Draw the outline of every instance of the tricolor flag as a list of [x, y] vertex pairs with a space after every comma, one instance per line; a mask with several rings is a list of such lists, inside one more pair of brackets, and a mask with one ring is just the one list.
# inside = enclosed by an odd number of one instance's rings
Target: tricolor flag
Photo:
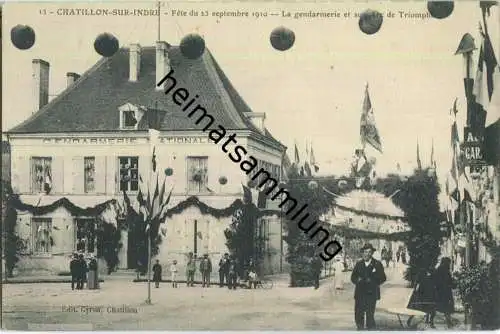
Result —
[[420, 171], [422, 169], [422, 165], [420, 157], [419, 146], [419, 144], [417, 140], [416, 156], [417, 154], [416, 160], [417, 158], [417, 167]]
[[481, 130], [485, 127], [486, 119], [486, 114], [490, 105], [490, 101], [494, 90], [494, 72], [498, 72], [498, 63], [495, 56], [491, 41], [487, 32], [483, 33], [482, 29], [480, 29], [482, 40], [478, 61], [478, 65], [472, 93], [473, 93], [475, 101], [475, 111], [471, 116], [471, 128], [475, 130]]
[[373, 110], [368, 90], [368, 85], [366, 85], [365, 94], [360, 124], [360, 132], [361, 142], [363, 146], [367, 143], [369, 144], [381, 153], [382, 153], [382, 146], [379, 133], [377, 129]]
[[300, 157], [297, 145], [295, 142], [294, 160], [294, 162], [298, 168], [300, 161]]
[[311, 166], [313, 166], [315, 172], [317, 173], [319, 171], [319, 167], [316, 161], [312, 145], [312, 143], [311, 142], [310, 157], [310, 162]]
[[432, 139], [431, 150], [431, 155], [430, 160], [431, 168], [437, 169], [436, 168], [437, 166], [434, 155], [434, 142]]
[[307, 141], [306, 142], [306, 155], [304, 161], [304, 167], [305, 175], [310, 177], [311, 175], [312, 177], [312, 171], [308, 159], [309, 161], [309, 149]]

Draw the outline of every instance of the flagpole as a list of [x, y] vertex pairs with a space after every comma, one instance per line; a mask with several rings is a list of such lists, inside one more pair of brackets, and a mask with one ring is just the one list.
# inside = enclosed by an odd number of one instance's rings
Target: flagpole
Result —
[[148, 232], [148, 274], [147, 278], [148, 284], [148, 296], [146, 302], [146, 304], [151, 304], [151, 238], [150, 229]]

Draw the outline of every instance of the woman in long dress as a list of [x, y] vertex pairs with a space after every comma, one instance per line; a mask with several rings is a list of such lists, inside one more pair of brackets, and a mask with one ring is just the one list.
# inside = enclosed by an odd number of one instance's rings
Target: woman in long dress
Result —
[[[434, 329], [434, 318], [436, 310], [436, 290], [434, 274], [432, 268], [420, 270], [417, 276], [416, 285], [413, 291], [407, 308], [424, 312], [426, 314], [424, 322]], [[408, 324], [410, 323], [413, 316], [408, 319]]]
[[451, 273], [451, 259], [447, 257], [443, 257], [439, 266], [435, 272], [435, 281], [437, 297], [436, 300], [436, 310], [444, 314], [448, 328], [451, 328], [453, 324], [452, 322], [451, 315], [454, 311], [453, 286], [454, 285], [453, 280]]
[[334, 272], [334, 285], [336, 290], [342, 290], [343, 288], [345, 279], [344, 278], [345, 274], [344, 273], [344, 268], [345, 270], [344, 264], [341, 258], [336, 256], [335, 260], [334, 267], [335, 274]]
[[89, 263], [88, 280], [87, 286], [88, 284], [88, 289], [97, 289], [99, 288], [98, 283], [98, 276], [97, 271], [98, 273], [98, 267], [97, 262], [95, 258], [91, 258], [91, 259]]

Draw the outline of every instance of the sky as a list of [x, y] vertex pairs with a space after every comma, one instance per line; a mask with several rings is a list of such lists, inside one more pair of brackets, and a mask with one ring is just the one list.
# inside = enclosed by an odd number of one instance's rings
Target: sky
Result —
[[[463, 57], [454, 54], [463, 35], [469, 32], [480, 46], [478, 25], [481, 20], [481, 12], [476, 1], [455, 2], [454, 12], [443, 20], [431, 18], [400, 18], [399, 12], [427, 14], [426, 2], [335, 2], [331, 3], [201, 2], [172, 2], [163, 4], [160, 24], [161, 39], [176, 46], [187, 33], [197, 32], [203, 36], [207, 46], [230, 80], [253, 111], [266, 113], [265, 124], [272, 134], [287, 146], [291, 158], [295, 142], [304, 156], [306, 140], [311, 142], [322, 174], [343, 174], [347, 169], [355, 148], [359, 147], [359, 125], [365, 86], [367, 82], [384, 153], [368, 152], [377, 158], [377, 171], [381, 174], [396, 172], [397, 162], [406, 173], [416, 166], [416, 146], [418, 141], [423, 164], [428, 165], [433, 142], [439, 175], [442, 181], [451, 163], [450, 138], [451, 117], [449, 111], [454, 101], [458, 97], [458, 123], [461, 136], [466, 113], [463, 80], [464, 74]], [[15, 48], [8, 38], [3, 38], [3, 103], [2, 130], [8, 130], [29, 116], [32, 112], [31, 59], [40, 58], [50, 62], [50, 95], [58, 95], [66, 86], [66, 72], [83, 73], [101, 57], [93, 49], [94, 38], [102, 32], [110, 32], [118, 38], [122, 47], [138, 42], [143, 46], [154, 45], [158, 31], [158, 17], [110, 16], [82, 16], [40, 15], [62, 8], [124, 8], [156, 9], [155, 2], [128, 3], [75, 4], [49, 3], [4, 5], [4, 36], [8, 37], [12, 26], [26, 23], [36, 31], [36, 44], [29, 50], [23, 51]], [[360, 12], [368, 8], [380, 11], [385, 16], [380, 31], [368, 36], [359, 30], [357, 17], [344, 18], [344, 12]], [[295, 32], [295, 43], [290, 50], [283, 52], [272, 49], [269, 40], [271, 30], [283, 25]], [[252, 17], [252, 12], [280, 13], [286, 11], [339, 11], [342, 18], [284, 18], [280, 16]], [[249, 18], [171, 16], [173, 9], [205, 11], [249, 11]], [[487, 23], [497, 56], [500, 52], [500, 16], [497, 7], [493, 7]], [[396, 14], [394, 18], [387, 17], [388, 10]]]

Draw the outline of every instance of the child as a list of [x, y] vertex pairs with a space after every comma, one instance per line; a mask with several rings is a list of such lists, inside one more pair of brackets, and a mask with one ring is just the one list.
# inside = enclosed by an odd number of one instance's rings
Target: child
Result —
[[177, 272], [177, 262], [175, 259], [170, 267], [171, 276], [172, 286], [172, 287], [177, 288], [176, 276]]
[[249, 284], [249, 288], [252, 289], [252, 284], [255, 290], [257, 287], [257, 274], [253, 268], [250, 268], [249, 271], [248, 276]]
[[155, 288], [159, 288], [159, 282], [161, 281], [162, 269], [161, 265], [159, 264], [159, 260], [156, 260], [156, 262], [152, 269], [153, 271], [153, 280], [155, 283]]

